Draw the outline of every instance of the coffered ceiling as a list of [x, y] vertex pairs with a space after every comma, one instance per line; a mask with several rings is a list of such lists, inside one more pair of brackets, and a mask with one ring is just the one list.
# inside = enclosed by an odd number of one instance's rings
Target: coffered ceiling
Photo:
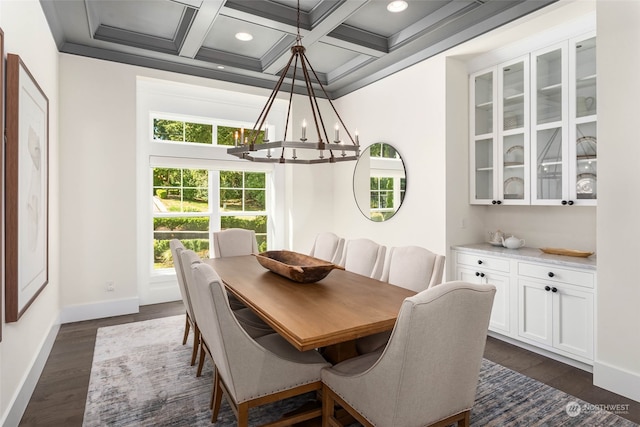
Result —
[[[273, 89], [290, 56], [290, 47], [295, 43], [298, 17], [297, 0], [40, 0], [59, 51], [73, 54]], [[310, 62], [331, 98], [341, 96], [550, 4], [558, 0], [407, 0], [408, 6], [403, 12], [393, 13], [386, 9], [391, 0], [300, 0], [300, 33]], [[253, 38], [249, 41], [240, 41], [235, 37], [238, 32], [249, 33]]]

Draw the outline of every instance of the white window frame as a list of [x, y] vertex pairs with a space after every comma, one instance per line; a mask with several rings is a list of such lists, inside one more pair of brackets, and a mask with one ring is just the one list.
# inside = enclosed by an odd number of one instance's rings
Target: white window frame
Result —
[[[277, 164], [248, 162], [227, 154], [228, 146], [153, 140], [153, 117], [204, 123], [212, 122], [225, 126], [251, 128], [257, 116], [266, 101], [267, 97], [139, 77], [137, 83], [137, 201], [137, 230], [136, 234], [138, 294], [141, 305], [177, 300], [181, 298], [174, 269], [153, 270], [153, 216], [150, 190], [153, 186], [152, 167], [267, 172], [266, 191], [268, 214], [267, 234], [269, 248], [285, 247], [287, 236], [285, 224], [286, 201], [285, 181], [287, 169]], [[276, 100], [270, 114], [269, 132], [273, 135], [284, 132], [287, 108], [286, 101]], [[213, 215], [217, 215], [218, 209], [212, 209]]]

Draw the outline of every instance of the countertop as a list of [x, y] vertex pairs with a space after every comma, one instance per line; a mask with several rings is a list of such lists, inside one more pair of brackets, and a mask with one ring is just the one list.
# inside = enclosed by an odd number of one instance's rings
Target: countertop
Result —
[[538, 248], [523, 247], [518, 249], [509, 249], [502, 247], [494, 246], [488, 243], [471, 244], [452, 246], [451, 250], [459, 250], [470, 251], [490, 255], [506, 257], [528, 261], [546, 263], [569, 267], [591, 270], [595, 271], [597, 263], [595, 254], [585, 258], [548, 254], [544, 253]]

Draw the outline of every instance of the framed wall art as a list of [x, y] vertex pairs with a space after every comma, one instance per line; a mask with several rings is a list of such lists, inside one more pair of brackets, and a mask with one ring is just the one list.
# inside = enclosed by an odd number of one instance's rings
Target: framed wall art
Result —
[[49, 178], [48, 174], [49, 110], [48, 99], [19, 56], [14, 54], [7, 54], [6, 67], [6, 124], [5, 175], [6, 179], [5, 204], [6, 237], [5, 258], [5, 316], [6, 322], [15, 322], [20, 318], [48, 283], [48, 230]]

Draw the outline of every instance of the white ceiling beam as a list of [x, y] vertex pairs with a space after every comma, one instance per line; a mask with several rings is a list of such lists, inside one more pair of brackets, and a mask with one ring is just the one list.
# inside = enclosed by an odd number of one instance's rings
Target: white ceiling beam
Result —
[[179, 55], [185, 57], [194, 58], [200, 49], [213, 24], [225, 2], [224, 0], [203, 0], [202, 5], [199, 9], [180, 49]]

